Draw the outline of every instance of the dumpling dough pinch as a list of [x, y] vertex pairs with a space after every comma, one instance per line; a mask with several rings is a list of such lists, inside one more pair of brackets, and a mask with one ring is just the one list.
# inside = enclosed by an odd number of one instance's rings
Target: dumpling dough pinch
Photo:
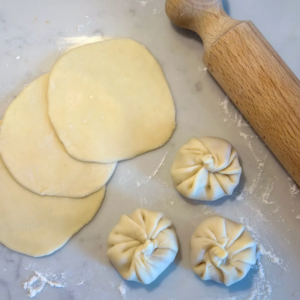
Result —
[[46, 196], [42, 197], [29, 191], [16, 183], [4, 165], [0, 155], [0, 243], [13, 250], [27, 255], [36, 257], [48, 255], [54, 252], [63, 246], [68, 240], [94, 217], [101, 205], [105, 194], [105, 187], [93, 194], [81, 199], [52, 197]]
[[5, 164], [17, 182], [31, 191], [41, 195], [68, 197], [83, 197], [99, 190], [105, 185], [112, 175], [116, 167], [116, 163], [110, 164], [87, 163], [76, 160], [67, 153], [63, 145], [57, 136], [49, 120], [47, 106], [47, 95], [49, 74], [45, 74], [34, 81], [22, 91], [20, 95], [10, 104], [5, 114], [1, 128], [0, 145], [0, 151]]
[[256, 244], [249, 232], [245, 229], [244, 225], [219, 216], [215, 216], [202, 222], [195, 231], [190, 241], [190, 259], [193, 270], [202, 280], [212, 280], [229, 286], [239, 281], [244, 278], [250, 269], [256, 262]]
[[170, 265], [177, 255], [178, 249], [177, 237], [171, 221], [165, 217], [163, 213], [159, 212], [151, 211], [144, 209], [137, 209], [131, 216], [123, 215], [118, 224], [113, 229], [108, 238], [108, 247], [107, 254], [113, 265], [124, 279], [148, 284], [152, 282]]
[[161, 146], [169, 140], [175, 127], [175, 109], [174, 102], [162, 69], [152, 54], [142, 45], [130, 39], [117, 39], [80, 46], [66, 53], [56, 62], [51, 71], [50, 75], [48, 97], [48, 108], [50, 119], [59, 137], [69, 154], [75, 158], [84, 161], [107, 163], [128, 159]]
[[239, 161], [237, 152], [228, 141], [220, 138], [212, 137], [204, 137], [199, 139], [193, 138], [178, 151], [171, 169], [171, 174], [177, 190], [179, 193], [188, 198], [196, 200], [204, 200], [213, 201], [227, 195], [231, 195], [239, 182], [242, 171]]

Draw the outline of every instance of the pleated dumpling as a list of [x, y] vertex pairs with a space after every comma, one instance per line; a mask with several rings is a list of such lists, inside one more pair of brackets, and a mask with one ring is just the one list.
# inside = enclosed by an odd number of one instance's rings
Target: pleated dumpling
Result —
[[179, 150], [173, 164], [171, 174], [177, 190], [179, 193], [188, 198], [196, 200], [204, 200], [213, 201], [227, 195], [231, 195], [239, 182], [242, 171], [239, 161], [237, 152], [228, 141], [220, 138], [212, 137], [205, 137], [198, 139], [192, 139]]
[[107, 255], [114, 266], [124, 279], [148, 284], [152, 282], [172, 263], [176, 256], [178, 251], [178, 246], [177, 237], [171, 221], [165, 217], [163, 213], [151, 211], [144, 209], [137, 209], [131, 216], [123, 215], [118, 223], [113, 229], [108, 238], [108, 246]]
[[249, 232], [245, 229], [244, 225], [219, 216], [215, 216], [202, 222], [195, 231], [190, 242], [190, 259], [193, 270], [202, 280], [212, 280], [229, 286], [239, 281], [244, 278], [250, 269], [256, 262], [256, 244]]

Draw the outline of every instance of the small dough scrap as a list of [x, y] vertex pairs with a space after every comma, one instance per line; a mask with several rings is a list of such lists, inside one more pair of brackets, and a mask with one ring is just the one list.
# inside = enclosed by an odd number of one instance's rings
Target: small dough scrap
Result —
[[161, 67], [151, 53], [142, 45], [130, 39], [117, 39], [85, 45], [74, 49], [62, 56], [54, 65], [50, 74], [48, 98], [50, 119], [59, 137], [69, 154], [75, 158], [84, 161], [107, 163], [128, 159], [161, 146], [169, 140], [175, 128], [175, 107], [171, 93]]
[[165, 217], [163, 213], [159, 212], [151, 211], [144, 209], [137, 209], [131, 216], [123, 215], [118, 224], [113, 229], [108, 238], [108, 249], [107, 254], [113, 265], [124, 279], [149, 284], [152, 282], [172, 263], [176, 256], [178, 251], [178, 245], [176, 233], [171, 221]]
[[112, 175], [116, 167], [116, 163], [110, 164], [87, 163], [76, 160], [67, 153], [63, 145], [58, 138], [49, 120], [47, 106], [47, 95], [49, 74], [45, 74], [37, 79], [24, 89], [21, 93], [11, 104], [6, 111], [1, 128], [0, 147], [2, 157], [5, 164], [17, 182], [31, 191], [41, 195], [68, 197], [83, 197], [99, 190], [105, 185]]
[[220, 138], [212, 137], [204, 137], [199, 139], [193, 138], [179, 150], [172, 166], [171, 173], [174, 182], [179, 193], [188, 198], [195, 200], [200, 200], [213, 201], [227, 195], [231, 195], [236, 187], [239, 183], [242, 171], [239, 161], [237, 152], [228, 141]]
[[256, 244], [249, 232], [245, 229], [244, 225], [225, 218], [220, 216], [215, 216], [202, 222], [195, 231], [190, 242], [190, 259], [193, 270], [202, 280], [212, 280], [229, 286], [239, 281], [244, 278], [250, 269], [256, 262], [257, 253], [256, 252]]
[[85, 225], [91, 221], [96, 214], [102, 203], [105, 193], [105, 187], [93, 194], [82, 199], [49, 197], [47, 196], [42, 197], [29, 191], [16, 183], [4, 165], [0, 156], [0, 243], [13, 250], [31, 256], [38, 257], [51, 254], [59, 249], [76, 233]]

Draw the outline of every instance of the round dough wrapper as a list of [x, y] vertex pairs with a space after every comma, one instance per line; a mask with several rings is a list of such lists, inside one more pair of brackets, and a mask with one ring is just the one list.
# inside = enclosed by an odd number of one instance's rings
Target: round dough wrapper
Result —
[[108, 249], [107, 254], [113, 265], [124, 279], [148, 284], [154, 281], [173, 261], [177, 255], [178, 249], [177, 237], [171, 221], [165, 217], [163, 213], [151, 211], [144, 209], [137, 209], [131, 216], [123, 215], [118, 224], [113, 229], [108, 238]]
[[212, 280], [229, 286], [239, 281], [244, 278], [250, 269], [256, 262], [257, 253], [256, 252], [256, 244], [249, 232], [245, 229], [244, 225], [219, 216], [215, 216], [202, 222], [195, 231], [190, 242], [190, 259], [193, 270], [202, 280]]
[[76, 160], [67, 153], [63, 145], [57, 136], [49, 120], [47, 109], [47, 95], [49, 74], [45, 74], [37, 79], [24, 89], [20, 95], [13, 101], [6, 111], [1, 129], [0, 148], [3, 160], [5, 164], [17, 182], [26, 188], [40, 195], [52, 195], [66, 197], [83, 197], [99, 190], [105, 185], [112, 175], [116, 167], [116, 163], [110, 164], [87, 163]]
[[68, 240], [94, 217], [101, 205], [105, 194], [105, 186], [99, 191], [83, 199], [65, 198], [50, 197], [46, 196], [42, 197], [29, 191], [16, 183], [4, 165], [0, 157], [0, 238], [0, 242], [7, 247], [15, 251], [32, 256], [36, 257], [48, 255], [54, 252], [63, 246]]
[[58, 60], [52, 69], [50, 75], [48, 98], [49, 102], [49, 115], [52, 123], [60, 139], [70, 155], [80, 160], [106, 163], [128, 159], [161, 146], [168, 141], [175, 127], [175, 107], [169, 88], [160, 65], [144, 46], [130, 39], [118, 39], [81, 46], [66, 53]]
[[196, 200], [202, 200], [213, 201], [227, 195], [231, 195], [236, 187], [239, 183], [242, 170], [239, 161], [237, 152], [228, 141], [220, 138], [212, 137], [204, 137], [199, 139], [193, 138], [179, 150], [172, 166], [171, 173], [174, 182], [179, 193], [188, 198]]

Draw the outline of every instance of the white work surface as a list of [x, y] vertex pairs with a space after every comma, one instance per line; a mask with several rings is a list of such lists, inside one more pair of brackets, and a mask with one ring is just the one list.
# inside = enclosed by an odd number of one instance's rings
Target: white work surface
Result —
[[[146, 45], [161, 64], [171, 88], [177, 110], [177, 128], [169, 142], [161, 148], [128, 161], [119, 163], [115, 173], [108, 185], [105, 200], [94, 220], [71, 239], [63, 248], [52, 255], [42, 258], [34, 258], [13, 252], [0, 244], [0, 300], [18, 300], [29, 299], [22, 285], [37, 271], [50, 280], [64, 285], [60, 289], [46, 284], [36, 298], [42, 300], [124, 299], [129, 300], [189, 300], [296, 299], [300, 299], [299, 273], [300, 269], [300, 195], [299, 190], [263, 143], [243, 119], [214, 80], [206, 71], [202, 62], [203, 46], [196, 34], [173, 27], [164, 13], [164, 0], [15, 0], [1, 2], [0, 11], [0, 118], [4, 115], [6, 108], [26, 85], [45, 72], [49, 71], [56, 60], [69, 49], [80, 45], [107, 39], [124, 37], [134, 39]], [[122, 214], [130, 214], [139, 206], [164, 212], [175, 224], [181, 248], [175, 262], [150, 286], [123, 281], [106, 257], [106, 242], [109, 233]], [[189, 262], [189, 239], [200, 222], [216, 213], [245, 224], [256, 239], [262, 253], [260, 263], [252, 269], [244, 280], [228, 288], [222, 285], [199, 280], [191, 270]], [[177, 150], [192, 137], [217, 136], [229, 140], [239, 152], [244, 173], [241, 182], [234, 196], [211, 203], [189, 201], [180, 196], [174, 188], [170, 174], [170, 169]], [[295, 73], [300, 78], [300, 37], [299, 0], [229, 0], [224, 4], [232, 17], [244, 20], [251, 19], [267, 38]], [[37, 281], [34, 288], [42, 283]]]

